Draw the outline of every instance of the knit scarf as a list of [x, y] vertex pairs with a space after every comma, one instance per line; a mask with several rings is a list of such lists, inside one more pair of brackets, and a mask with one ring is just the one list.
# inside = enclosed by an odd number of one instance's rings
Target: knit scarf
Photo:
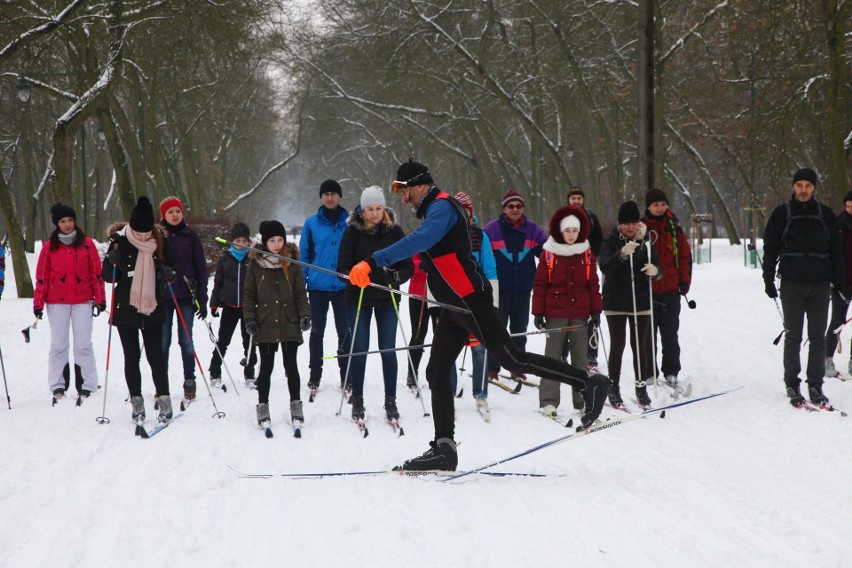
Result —
[[58, 237], [61, 243], [67, 246], [73, 246], [74, 243], [77, 237], [77, 232], [75, 228], [71, 233], [65, 234], [58, 232]]
[[153, 256], [157, 247], [157, 242], [152, 237], [152, 232], [139, 233], [126, 226], [125, 235], [127, 239], [138, 251], [130, 292], [130, 304], [141, 314], [147, 316], [154, 312], [157, 306], [157, 302], [155, 293], [156, 287], [156, 271]]
[[249, 248], [238, 247], [232, 244], [228, 252], [239, 262], [243, 262], [242, 261], [249, 251]]

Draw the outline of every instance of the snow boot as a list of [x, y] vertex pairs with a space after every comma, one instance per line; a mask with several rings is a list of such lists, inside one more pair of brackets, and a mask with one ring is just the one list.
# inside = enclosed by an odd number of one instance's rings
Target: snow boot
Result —
[[635, 390], [637, 401], [639, 405], [645, 407], [650, 406], [652, 403], [647, 391], [646, 381], [637, 381], [635, 384]]
[[221, 371], [210, 370], [210, 386], [216, 388], [221, 388], [222, 382]]
[[476, 400], [476, 406], [477, 410], [483, 410], [487, 411], [489, 409], [488, 405], [487, 400], [486, 398], [477, 397], [475, 400]]
[[255, 372], [253, 367], [246, 367], [244, 371], [244, 376], [245, 384], [250, 387], [254, 387], [256, 383]]
[[307, 387], [312, 391], [318, 390], [321, 381], [321, 377], [311, 377], [307, 383]]
[[409, 371], [407, 378], [406, 384], [409, 389], [416, 389], [417, 387], [417, 382], [414, 375]]
[[131, 396], [130, 400], [132, 407], [132, 420], [136, 422], [140, 422], [144, 421], [146, 417], [145, 413], [144, 402], [144, 398], [140, 395], [135, 396]]
[[171, 401], [169, 395], [162, 395], [158, 397], [159, 409], [159, 413], [158, 418], [159, 422], [168, 422], [172, 420], [173, 416]]
[[188, 379], [184, 381], [183, 389], [184, 387], [184, 398], [188, 400], [193, 401], [196, 397], [196, 381], [193, 379]]
[[354, 395], [350, 398], [350, 402], [352, 405], [352, 420], [363, 420], [365, 416], [365, 412], [364, 401], [363, 396]]
[[801, 395], [800, 388], [798, 384], [786, 383], [786, 394], [790, 400], [790, 404], [796, 407], [801, 406], [805, 404], [805, 398]]
[[258, 425], [262, 427], [269, 424], [271, 422], [268, 403], [260, 403], [256, 405], [256, 412]]
[[678, 380], [676, 375], [666, 375], [665, 378], [666, 383], [671, 387], [675, 389], [678, 385]]
[[827, 357], [825, 361], [825, 376], [830, 377], [837, 377], [838, 373], [834, 364], [833, 358]]
[[546, 405], [540, 409], [541, 413], [546, 417], [557, 417], [557, 408], [553, 405]]
[[294, 422], [298, 421], [300, 422], [304, 422], [303, 406], [301, 400], [292, 400], [290, 403], [291, 421]]
[[385, 397], [384, 407], [388, 421], [398, 420], [400, 416], [396, 403], [396, 397]]
[[65, 396], [65, 389], [59, 388], [58, 388], [53, 391], [53, 395], [54, 399], [59, 400], [63, 399]]
[[607, 398], [611, 383], [610, 379], [604, 375], [600, 374], [596, 374], [588, 377], [586, 388], [581, 391], [585, 404], [585, 411], [581, 418], [581, 423], [584, 428], [589, 428], [600, 415]]
[[438, 440], [429, 442], [430, 449], [420, 456], [405, 461], [403, 465], [394, 467], [394, 471], [424, 471], [428, 470], [455, 471], [458, 463], [456, 444], [451, 438], [442, 438]]
[[809, 397], [811, 402], [816, 405], [821, 406], [825, 406], [829, 405], [829, 399], [825, 395], [822, 390], [822, 384], [809, 384], [808, 389]]

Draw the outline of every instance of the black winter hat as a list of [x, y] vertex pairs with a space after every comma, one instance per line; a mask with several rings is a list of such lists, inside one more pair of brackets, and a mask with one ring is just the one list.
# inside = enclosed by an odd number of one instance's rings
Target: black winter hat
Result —
[[568, 191], [566, 195], [566, 203], [570, 198], [571, 196], [578, 195], [582, 197], [585, 202], [585, 194], [582, 188], [578, 186], [572, 186]]
[[645, 199], [645, 203], [647, 209], [652, 204], [658, 202], [662, 202], [669, 203], [666, 195], [661, 189], [654, 187], [649, 190], [646, 194]]
[[400, 165], [397, 171], [396, 180], [406, 187], [410, 187], [415, 185], [428, 184], [434, 183], [427, 166], [423, 164], [414, 161], [411, 157], [409, 161]]
[[152, 231], [155, 223], [154, 213], [154, 209], [152, 204], [148, 197], [143, 195], [138, 198], [136, 206], [133, 208], [129, 222], [130, 228], [139, 233], [143, 233]]
[[232, 228], [230, 234], [230, 240], [232, 241], [236, 239], [241, 237], [246, 239], [251, 240], [250, 230], [247, 224], [240, 222], [236, 222]]
[[261, 223], [260, 231], [262, 243], [265, 246], [269, 239], [275, 236], [280, 236], [286, 240], [287, 235], [286, 230], [282, 223], [276, 220], [269, 220]]
[[851, 191], [847, 193], [844, 198], [844, 204], [849, 201], [852, 201], [852, 191]]
[[342, 197], [342, 189], [339, 183], [335, 180], [331, 179], [327, 179], [321, 183], [319, 191], [319, 195], [321, 198], [323, 194], [331, 192], [332, 193], [336, 193]]
[[619, 224], [622, 224], [639, 222], [640, 218], [640, 212], [637, 203], [631, 200], [624, 203], [620, 206], [617, 219]]
[[76, 213], [72, 207], [59, 203], [55, 203], [51, 208], [51, 219], [54, 225], [58, 226], [60, 220], [66, 217], [70, 217], [76, 221]]
[[815, 171], [809, 168], [801, 168], [794, 173], [792, 183], [794, 184], [801, 180], [808, 181], [814, 185], [817, 185], [818, 180], [817, 175]]

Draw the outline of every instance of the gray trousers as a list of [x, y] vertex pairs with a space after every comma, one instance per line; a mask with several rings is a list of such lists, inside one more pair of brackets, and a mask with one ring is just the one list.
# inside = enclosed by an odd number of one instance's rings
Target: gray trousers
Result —
[[825, 330], [827, 325], [830, 294], [830, 282], [800, 282], [781, 279], [780, 296], [784, 317], [784, 324], [786, 331], [784, 341], [784, 380], [787, 385], [798, 388], [801, 381], [799, 374], [801, 370], [800, 353], [805, 315], [808, 321], [807, 333], [809, 342], [808, 347], [808, 360], [806, 374], [807, 382], [814, 385], [822, 385], [825, 372]]
[[[566, 336], [569, 342], [571, 365], [584, 370], [587, 364], [588, 334], [585, 319], [579, 318], [570, 319], [566, 318], [547, 318], [546, 323], [547, 329], [577, 325], [581, 328], [571, 331], [551, 334], [546, 337], [545, 356], [561, 360], [562, 354], [562, 349]], [[560, 382], [542, 378], [540, 382], [539, 393], [539, 403], [540, 407], [551, 405], [558, 408], [560, 401]], [[578, 391], [572, 387], [572, 401], [575, 409], [582, 409], [584, 405], [582, 397]]]
[[93, 393], [97, 391], [99, 381], [92, 343], [92, 308], [90, 302], [79, 304], [46, 304], [46, 311], [51, 331], [51, 343], [49, 352], [48, 371], [49, 387], [52, 393], [56, 389], [65, 389], [64, 369], [69, 362], [69, 329], [73, 330], [73, 344], [74, 364], [80, 366], [83, 379], [82, 389]]

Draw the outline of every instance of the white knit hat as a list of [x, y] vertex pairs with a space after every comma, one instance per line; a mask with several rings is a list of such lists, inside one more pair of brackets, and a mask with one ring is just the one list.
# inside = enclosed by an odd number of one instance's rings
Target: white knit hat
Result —
[[385, 207], [386, 203], [382, 188], [378, 186], [370, 186], [363, 190], [360, 200], [361, 209], [371, 206], [379, 205]]
[[577, 216], [573, 215], [568, 215], [561, 220], [560, 225], [560, 232], [564, 231], [568, 228], [575, 228], [579, 230], [581, 226], [580, 220]]

